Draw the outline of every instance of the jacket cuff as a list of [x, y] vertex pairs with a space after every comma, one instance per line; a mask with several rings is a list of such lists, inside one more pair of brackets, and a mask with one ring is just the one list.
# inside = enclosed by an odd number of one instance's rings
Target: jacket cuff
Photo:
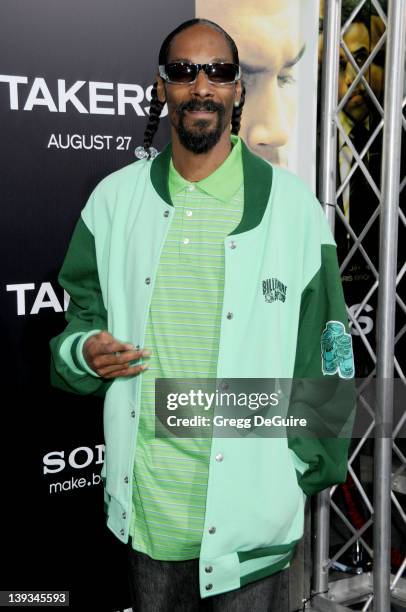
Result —
[[83, 347], [88, 338], [95, 334], [100, 333], [101, 330], [95, 329], [83, 334], [76, 344], [76, 347], [72, 346], [74, 356], [76, 357], [76, 362], [79, 367], [86, 372], [91, 375], [95, 377], [100, 378], [100, 376], [93, 370], [89, 367], [83, 355]]
[[78, 342], [83, 334], [83, 332], [77, 332], [70, 335], [65, 338], [60, 346], [59, 351], [59, 355], [61, 359], [68, 367], [74, 374], [84, 376], [85, 372], [81, 368], [80, 370], [80, 365], [75, 358], [75, 354], [71, 349], [75, 349]]
[[289, 449], [291, 453], [292, 458], [295, 469], [299, 472], [301, 476], [303, 475], [305, 471], [309, 469], [309, 464], [301, 460], [299, 456], [291, 449]]

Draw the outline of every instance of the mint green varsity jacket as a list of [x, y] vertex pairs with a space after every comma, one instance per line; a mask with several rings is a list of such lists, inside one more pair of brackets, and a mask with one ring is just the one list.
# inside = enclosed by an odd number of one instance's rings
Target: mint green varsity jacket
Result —
[[[352, 377], [347, 344], [345, 357], [331, 353], [331, 326], [348, 327], [334, 243], [321, 206], [303, 182], [289, 172], [273, 166], [251, 153], [242, 141], [244, 180], [244, 212], [239, 226], [224, 240], [225, 276], [217, 378], [283, 378]], [[142, 375], [107, 382], [88, 369], [81, 354], [83, 343], [89, 335], [104, 328], [120, 340], [143, 346], [148, 312], [160, 255], [174, 211], [168, 191], [168, 169], [172, 151], [169, 144], [153, 161], [139, 160], [113, 173], [100, 182], [91, 195], [76, 226], [58, 280], [70, 296], [66, 329], [51, 341], [51, 383], [66, 391], [104, 396], [105, 461], [102, 470], [108, 527], [124, 543], [128, 542], [132, 503], [132, 477], [136, 445]], [[346, 479], [349, 438], [310, 439], [262, 438], [249, 439], [213, 438], [208, 479], [205, 522], [200, 555], [200, 594], [202, 598], [230, 591], [286, 567], [303, 532], [305, 497]], [[215, 461], [220, 452], [224, 460]], [[299, 400], [305, 407], [306, 397]]]

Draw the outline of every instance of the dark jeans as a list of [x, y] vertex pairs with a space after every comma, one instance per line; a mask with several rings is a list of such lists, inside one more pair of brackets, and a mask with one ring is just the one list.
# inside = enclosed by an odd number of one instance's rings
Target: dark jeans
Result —
[[183, 561], [159, 561], [133, 549], [130, 542], [127, 546], [129, 559], [128, 568], [133, 612], [288, 612], [288, 579], [288, 570], [280, 571], [270, 576], [244, 586], [239, 589], [201, 599], [199, 591], [199, 559]]

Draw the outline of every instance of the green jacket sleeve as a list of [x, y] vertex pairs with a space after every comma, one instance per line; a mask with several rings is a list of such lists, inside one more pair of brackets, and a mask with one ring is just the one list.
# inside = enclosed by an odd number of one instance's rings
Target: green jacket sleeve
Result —
[[93, 235], [84, 222], [80, 216], [75, 228], [61, 269], [58, 278], [60, 284], [70, 296], [70, 302], [65, 316], [67, 325], [62, 333], [50, 340], [51, 353], [51, 381], [52, 385], [66, 391], [84, 394], [104, 395], [113, 381], [105, 381], [88, 367], [82, 355], [82, 347], [87, 338], [91, 335], [107, 328], [107, 314], [102, 295], [99, 280], [94, 239]]
[[288, 432], [288, 444], [294, 455], [294, 461], [298, 474], [298, 483], [307, 495], [312, 495], [334, 484], [346, 481], [348, 453], [354, 415], [355, 396], [354, 367], [351, 336], [348, 332], [348, 323], [335, 246], [324, 217], [320, 223], [328, 243], [320, 243], [320, 265], [302, 293], [293, 383], [289, 411], [294, 417], [307, 419], [307, 425], [302, 435], [298, 434], [298, 428]]

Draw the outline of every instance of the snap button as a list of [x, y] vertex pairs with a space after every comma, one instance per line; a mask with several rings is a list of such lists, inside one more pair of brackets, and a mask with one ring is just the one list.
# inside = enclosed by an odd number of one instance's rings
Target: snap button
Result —
[[227, 315], [227, 319], [230, 320], [233, 318], [233, 314], [232, 312], [228, 312]]
[[122, 514], [122, 518], [125, 519], [126, 519], [126, 515], [127, 517], [126, 512], [123, 512]]
[[189, 238], [184, 238], [183, 241], [184, 244], [189, 244], [190, 240]]
[[192, 184], [188, 186], [187, 189], [189, 191], [193, 191], [195, 190], [195, 186]]
[[229, 246], [231, 249], [235, 249], [236, 247], [236, 243], [233, 241], [232, 240], [229, 244]]
[[211, 573], [213, 571], [213, 567], [210, 565], [209, 565], [205, 567], [205, 572], [207, 573]]
[[211, 590], [213, 586], [210, 582], [209, 584], [207, 584], [205, 588], [207, 589], [205, 590]]
[[223, 459], [223, 455], [222, 453], [218, 453], [215, 458], [217, 462], [221, 462]]
[[127, 484], [129, 481], [128, 476], [125, 476], [124, 478], [124, 482]]
[[135, 416], [135, 410], [132, 410], [131, 413], [131, 417], [134, 418]]
[[216, 531], [216, 527], [213, 526], [209, 528], [208, 531], [210, 534], [214, 534]]
[[123, 536], [124, 536], [124, 529], [121, 529], [120, 531], [120, 535]]
[[167, 210], [165, 210], [164, 215], [164, 217], [168, 217], [169, 215], [169, 211]]
[[149, 277], [148, 276], [145, 280], [145, 284], [149, 285], [151, 282], [151, 278]]
[[192, 216], [192, 214], [193, 214], [191, 210], [187, 210], [186, 213], [187, 216]]

